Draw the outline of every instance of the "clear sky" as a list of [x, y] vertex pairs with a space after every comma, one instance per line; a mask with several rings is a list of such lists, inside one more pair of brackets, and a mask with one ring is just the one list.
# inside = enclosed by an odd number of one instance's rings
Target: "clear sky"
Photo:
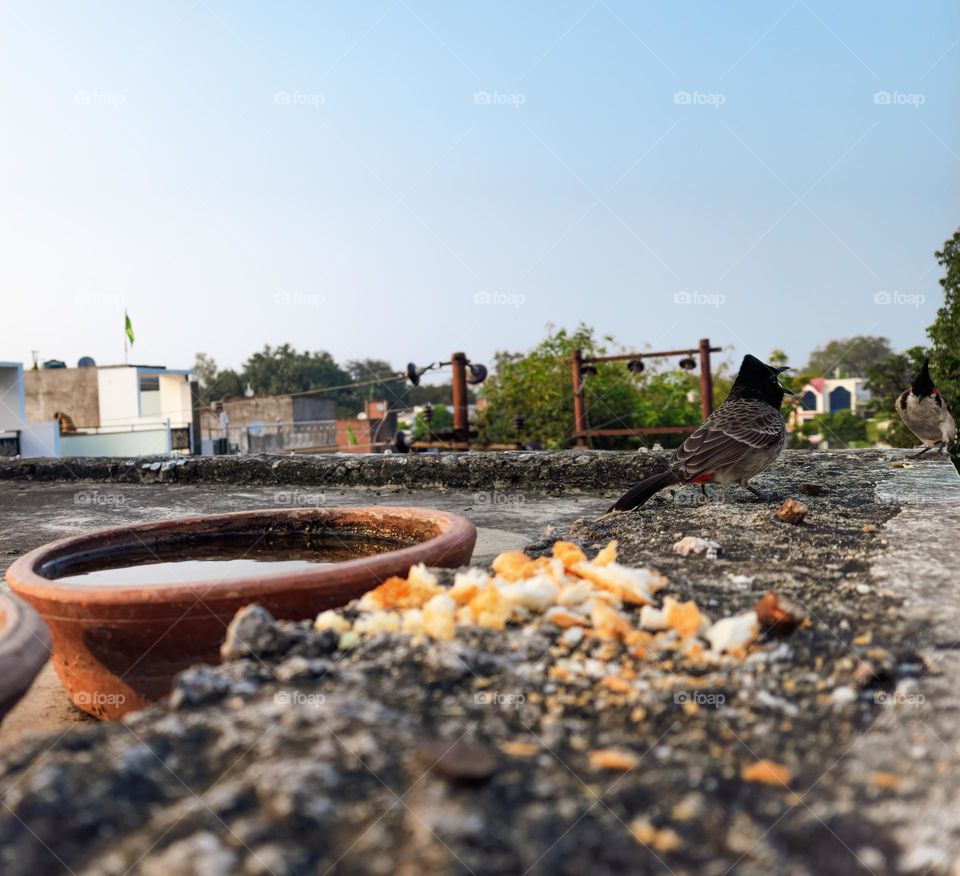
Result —
[[783, 347], [798, 365], [819, 342], [855, 333], [886, 334], [898, 349], [921, 342], [941, 297], [932, 253], [960, 223], [960, 11], [955, 2], [627, 2], [623, 0], [475, 3], [446, 0], [352, 0], [325, 2], [14, 2], [0, 4], [0, 360], [94, 356], [101, 365], [122, 361], [124, 305], [138, 334], [132, 360], [185, 368], [201, 350], [232, 367], [265, 343], [329, 350], [340, 360], [364, 356], [427, 362], [462, 348], [476, 361], [536, 344], [548, 322], [571, 327], [582, 319], [636, 349], [688, 346], [704, 335], [738, 355]]

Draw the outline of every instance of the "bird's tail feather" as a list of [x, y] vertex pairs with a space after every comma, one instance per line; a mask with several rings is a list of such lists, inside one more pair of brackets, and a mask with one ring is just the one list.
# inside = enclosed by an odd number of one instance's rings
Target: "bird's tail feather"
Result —
[[645, 503], [649, 498], [662, 489], [668, 486], [679, 482], [680, 478], [670, 469], [649, 476], [626, 492], [614, 505], [609, 508], [607, 513], [615, 511], [627, 511], [635, 509]]

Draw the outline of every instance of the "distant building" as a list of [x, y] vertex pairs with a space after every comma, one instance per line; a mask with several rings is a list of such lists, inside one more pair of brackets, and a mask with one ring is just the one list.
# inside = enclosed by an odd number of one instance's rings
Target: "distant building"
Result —
[[201, 414], [202, 453], [208, 455], [231, 452], [254, 453], [306, 450], [321, 448], [329, 450], [336, 447], [335, 399], [321, 393], [231, 397], [206, 405]]
[[840, 379], [816, 378], [807, 383], [800, 392], [800, 404], [796, 411], [801, 423], [812, 419], [819, 414], [829, 414], [848, 409], [853, 413], [862, 413], [862, 409], [871, 399], [870, 393], [865, 387], [865, 380], [861, 378], [844, 378]]
[[97, 366], [89, 363], [77, 368], [49, 367], [24, 371], [19, 363], [7, 363], [3, 373], [19, 373], [14, 390], [23, 413], [19, 428], [19, 452], [23, 455], [68, 456], [126, 456], [190, 452], [194, 442], [195, 430], [191, 384], [194, 371], [168, 369], [162, 366], [136, 365]]
[[392, 441], [396, 426], [396, 416], [385, 401], [366, 401], [364, 413], [350, 419], [336, 419], [336, 401], [322, 391], [312, 393], [228, 398], [208, 405], [201, 414], [202, 451], [205, 455], [229, 453], [286, 453], [381, 452]]

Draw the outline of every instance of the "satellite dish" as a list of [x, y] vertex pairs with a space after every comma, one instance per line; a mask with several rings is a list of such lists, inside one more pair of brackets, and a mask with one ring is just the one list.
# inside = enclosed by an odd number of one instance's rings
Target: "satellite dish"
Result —
[[92, 357], [88, 356], [82, 356], [77, 363], [77, 368], [85, 368], [96, 367], [96, 362]]

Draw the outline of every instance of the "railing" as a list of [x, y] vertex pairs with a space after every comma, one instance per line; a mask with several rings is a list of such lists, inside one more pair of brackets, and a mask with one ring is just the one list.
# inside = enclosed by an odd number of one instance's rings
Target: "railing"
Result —
[[596, 357], [584, 357], [580, 349], [574, 350], [570, 360], [574, 399], [574, 427], [573, 436], [578, 447], [586, 447], [591, 436], [616, 436], [682, 434], [693, 432], [697, 426], [679, 426], [628, 428], [602, 428], [592, 429], [588, 427], [584, 387], [586, 374], [596, 373], [595, 363], [605, 363], [617, 361], [640, 362], [644, 359], [699, 355], [702, 417], [705, 421], [713, 409], [713, 387], [711, 367], [711, 352], [721, 352], [721, 347], [711, 347], [709, 339], [701, 339], [698, 348], [657, 352], [620, 354]]

